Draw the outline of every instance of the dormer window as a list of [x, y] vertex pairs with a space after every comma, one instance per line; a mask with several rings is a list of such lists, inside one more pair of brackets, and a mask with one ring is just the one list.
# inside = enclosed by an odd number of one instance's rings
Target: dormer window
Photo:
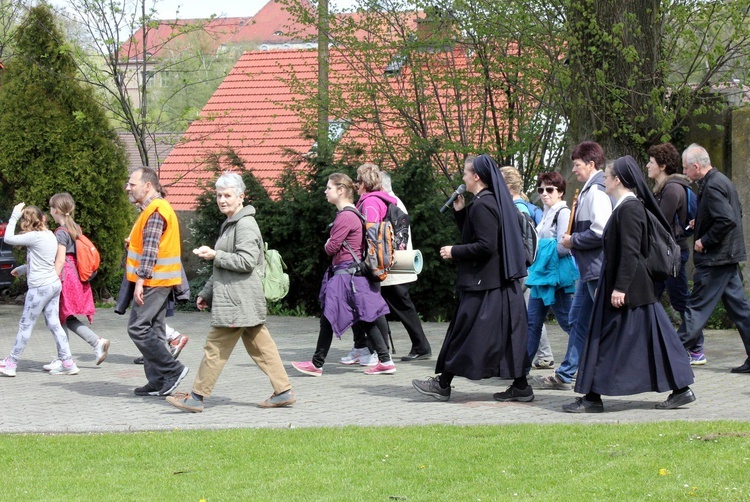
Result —
[[401, 71], [407, 60], [407, 57], [403, 55], [395, 55], [384, 71], [385, 76], [394, 76], [400, 74]]
[[328, 136], [330, 141], [333, 143], [339, 141], [350, 125], [348, 121], [339, 119], [340, 120], [329, 120]]
[[283, 32], [279, 30], [278, 30], [273, 33], [274, 36], [283, 36]]

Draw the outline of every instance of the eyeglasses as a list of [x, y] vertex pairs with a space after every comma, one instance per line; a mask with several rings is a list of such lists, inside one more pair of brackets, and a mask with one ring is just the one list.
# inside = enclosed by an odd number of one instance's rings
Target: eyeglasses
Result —
[[537, 189], [537, 193], [541, 195], [546, 191], [549, 194], [551, 194], [558, 189], [554, 186], [548, 186], [546, 187], [538, 187]]

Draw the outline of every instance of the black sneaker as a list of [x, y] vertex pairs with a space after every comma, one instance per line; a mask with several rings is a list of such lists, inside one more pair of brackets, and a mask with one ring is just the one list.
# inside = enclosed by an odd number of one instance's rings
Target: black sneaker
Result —
[[530, 402], [534, 400], [534, 395], [532, 387], [529, 385], [523, 390], [511, 385], [503, 392], [493, 394], [493, 398], [498, 401], [505, 402], [515, 401], [524, 402]]
[[184, 377], [188, 374], [189, 368], [184, 366], [177, 375], [167, 379], [163, 386], [160, 390], [158, 395], [165, 396], [170, 395], [177, 387]]
[[583, 397], [578, 397], [573, 403], [567, 404], [562, 406], [562, 410], [569, 413], [602, 413], [604, 410], [602, 401], [590, 401]]
[[419, 393], [430, 396], [440, 401], [448, 401], [450, 397], [451, 391], [450, 387], [443, 388], [436, 377], [429, 377], [425, 380], [418, 380], [416, 379], [412, 380], [412, 385]]
[[137, 396], [159, 396], [159, 390], [156, 386], [149, 382], [145, 385], [134, 389], [134, 394]]

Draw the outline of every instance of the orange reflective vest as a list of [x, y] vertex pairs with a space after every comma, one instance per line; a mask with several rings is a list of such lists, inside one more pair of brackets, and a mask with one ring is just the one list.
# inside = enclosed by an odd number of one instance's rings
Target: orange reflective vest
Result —
[[158, 212], [166, 221], [165, 229], [160, 240], [156, 262], [150, 279], [145, 279], [144, 286], [153, 287], [169, 287], [181, 284], [182, 265], [180, 257], [181, 253], [179, 223], [176, 214], [167, 201], [157, 197], [140, 214], [131, 231], [127, 254], [126, 273], [128, 281], [135, 283], [138, 279], [136, 271], [140, 266], [143, 248], [143, 231], [148, 219], [153, 213]]

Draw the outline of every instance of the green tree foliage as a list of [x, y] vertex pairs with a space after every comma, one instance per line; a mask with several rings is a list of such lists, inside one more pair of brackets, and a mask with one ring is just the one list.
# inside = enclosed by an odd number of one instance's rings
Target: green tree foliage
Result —
[[0, 0], [0, 62], [5, 66], [13, 58], [15, 49], [13, 39], [23, 11], [23, 6], [18, 2], [11, 0]]
[[[96, 97], [118, 127], [132, 134], [139, 152], [142, 165], [157, 168], [160, 159], [154, 157], [151, 145], [157, 133], [175, 130], [178, 126], [173, 123], [174, 116], [162, 114], [163, 109], [150, 110], [147, 105], [156, 104], [150, 95], [168, 74], [170, 69], [195, 58], [195, 53], [176, 43], [184, 38], [204, 31], [207, 22], [200, 20], [158, 20], [156, 9], [157, 1], [67, 0], [67, 10], [62, 13], [78, 26], [79, 37], [74, 48], [77, 52], [75, 58], [81, 78], [97, 90]], [[188, 75], [188, 82], [181, 86], [171, 97], [190, 93], [194, 75]], [[168, 101], [168, 96], [158, 99], [159, 107]]]
[[568, 65], [562, 69], [570, 84], [562, 95], [571, 124], [570, 135], [573, 143], [588, 139], [598, 140], [610, 158], [628, 154], [643, 158], [647, 145], [673, 140], [683, 132], [687, 123], [708, 111], [716, 112], [728, 107], [727, 99], [716, 99], [716, 93], [739, 93], [738, 83], [747, 84], [750, 54], [750, 0], [691, 2], [681, 1], [642, 0], [627, 2], [612, 2], [605, 0], [575, 0], [559, 4], [565, 20], [565, 43], [569, 48]]
[[[431, 163], [449, 180], [459, 177], [463, 158], [470, 153], [491, 153], [500, 163], [517, 166], [531, 187], [538, 173], [556, 165], [563, 151], [565, 122], [562, 108], [553, 98], [559, 91], [556, 71], [564, 47], [549, 44], [551, 27], [542, 24], [532, 29], [529, 19], [535, 15], [517, 3], [448, 1], [412, 3], [396, 0], [387, 2], [362, 1], [357, 5], [357, 16], [337, 16], [331, 20], [331, 39], [337, 43], [331, 54], [332, 73], [329, 88], [329, 117], [348, 123], [351, 134], [342, 139], [338, 149], [368, 150], [369, 159], [389, 169], [398, 170], [409, 159], [421, 156], [426, 148], [432, 152]], [[307, 100], [299, 100], [297, 109], [312, 130], [318, 104], [315, 83], [299, 81], [290, 73], [289, 80]], [[304, 2], [289, 1], [291, 11], [303, 25], [313, 25], [317, 19]], [[350, 74], [357, 78], [340, 78]]]
[[125, 154], [101, 109], [93, 98], [91, 90], [77, 82], [75, 65], [55, 24], [52, 13], [45, 4], [31, 8], [15, 36], [17, 55], [8, 65], [0, 86], [0, 149], [4, 152], [0, 159], [0, 188], [6, 197], [6, 207], [19, 200], [46, 208], [50, 197], [56, 192], [69, 191], [77, 202], [76, 220], [102, 253], [102, 264], [96, 284], [104, 284], [109, 274], [121, 268], [123, 245], [133, 213], [124, 190], [127, 174]]
[[155, 66], [151, 90], [148, 95], [148, 111], [152, 129], [158, 127], [160, 132], [184, 132], [191, 121], [196, 119], [202, 109], [245, 50], [255, 49], [258, 44], [226, 44], [215, 50], [213, 38], [206, 32], [199, 31], [186, 34], [172, 41], [168, 56], [161, 58]]

